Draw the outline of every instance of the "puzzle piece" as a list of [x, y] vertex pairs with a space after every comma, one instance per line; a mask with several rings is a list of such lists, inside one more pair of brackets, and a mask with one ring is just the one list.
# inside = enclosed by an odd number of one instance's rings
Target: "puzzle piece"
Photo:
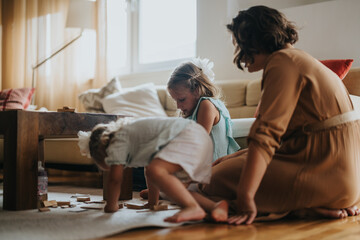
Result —
[[48, 200], [50, 201], [46, 200], [44, 201], [42, 201], [42, 205], [45, 207], [55, 207], [55, 209], [58, 205], [56, 200]]
[[129, 209], [143, 209], [148, 208], [143, 204], [129, 203], [125, 203], [125, 206]]
[[70, 201], [57, 201], [57, 205], [60, 206], [64, 206], [65, 205], [69, 206], [70, 205]]
[[67, 106], [65, 106], [61, 109], [57, 109], [57, 112], [75, 112], [75, 108], [71, 108]]
[[77, 197], [77, 202], [83, 202], [90, 201], [90, 197], [80, 196], [82, 197]]
[[46, 212], [51, 210], [47, 207], [42, 207], [44, 208], [39, 208], [38, 211], [41, 212]]
[[151, 210], [158, 211], [164, 210], [168, 210], [168, 205], [156, 205], [152, 207]]

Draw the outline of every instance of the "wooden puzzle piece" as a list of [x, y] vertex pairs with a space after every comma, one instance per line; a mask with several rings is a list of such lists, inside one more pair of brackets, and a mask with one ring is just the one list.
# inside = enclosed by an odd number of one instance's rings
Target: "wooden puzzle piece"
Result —
[[143, 209], [147, 208], [144, 204], [130, 203], [125, 203], [125, 206], [129, 209]]
[[162, 205], [156, 205], [151, 208], [151, 210], [158, 211], [164, 210], [168, 210], [168, 205], [164, 205], [166, 204]]
[[44, 201], [42, 201], [43, 208], [44, 207], [55, 207], [55, 209], [58, 205], [56, 200], [48, 200], [50, 201], [46, 200]]
[[38, 211], [41, 212], [46, 212], [51, 210], [47, 207], [42, 207], [44, 208], [39, 208]]
[[77, 197], [77, 202], [83, 202], [90, 201], [90, 197], [87, 197], [83, 196], [85, 197], [80, 196], [82, 197]]
[[65, 106], [61, 109], [57, 109], [57, 112], [75, 112], [75, 108], [71, 108], [67, 106]]
[[57, 205], [60, 206], [64, 206], [65, 205], [69, 206], [70, 205], [70, 201], [57, 201]]

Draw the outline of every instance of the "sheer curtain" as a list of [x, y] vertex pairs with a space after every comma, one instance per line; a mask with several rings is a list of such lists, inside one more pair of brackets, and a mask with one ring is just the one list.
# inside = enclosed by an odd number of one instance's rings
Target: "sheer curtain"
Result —
[[[77, 35], [81, 29], [65, 29], [69, 0], [16, 0], [12, 1], [2, 0], [1, 13], [2, 40], [1, 55], [1, 89], [24, 87], [32, 87], [32, 67], [47, 57]], [[35, 70], [36, 87], [35, 94], [35, 104], [39, 107], [45, 107], [52, 111], [65, 106], [75, 107], [80, 111], [84, 110], [77, 99], [78, 94], [87, 89], [100, 87], [109, 81], [107, 74], [106, 19], [106, 0], [97, 0], [97, 31], [85, 30], [81, 38]]]

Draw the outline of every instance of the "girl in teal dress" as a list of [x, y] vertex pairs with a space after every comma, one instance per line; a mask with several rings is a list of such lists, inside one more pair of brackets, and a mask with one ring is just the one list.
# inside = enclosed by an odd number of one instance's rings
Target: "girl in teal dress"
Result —
[[[229, 112], [224, 104], [220, 99], [220, 90], [214, 85], [214, 72], [211, 70], [214, 64], [207, 59], [202, 59], [196, 58], [189, 62], [184, 63], [175, 69], [170, 78], [167, 85], [168, 90], [171, 96], [176, 102], [177, 108], [181, 110], [182, 117], [193, 120], [203, 126], [212, 139], [213, 145], [213, 162], [217, 159], [236, 152], [241, 148], [239, 146], [232, 136], [232, 123]], [[148, 197], [148, 189], [145, 189], [140, 192], [140, 196], [146, 200]], [[193, 191], [197, 191], [197, 184], [190, 184], [189, 189]], [[167, 196], [160, 195], [164, 198]]]
[[207, 59], [200, 59], [198, 58], [183, 64], [176, 68], [172, 74], [167, 84], [168, 90], [171, 96], [176, 102], [177, 108], [181, 110], [183, 117], [193, 120], [203, 126], [210, 135], [214, 145], [213, 156], [213, 161], [219, 158], [233, 153], [241, 149], [234, 139], [232, 133], [232, 124], [229, 112], [223, 102], [219, 99], [220, 95], [220, 91], [213, 82], [214, 78], [214, 72], [211, 70], [214, 64]]

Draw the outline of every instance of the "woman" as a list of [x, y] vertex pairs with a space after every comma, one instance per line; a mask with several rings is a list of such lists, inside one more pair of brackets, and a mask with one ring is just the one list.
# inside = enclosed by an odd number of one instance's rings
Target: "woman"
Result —
[[[247, 68], [249, 72], [263, 71], [261, 103], [259, 107], [259, 113], [250, 131], [248, 138], [249, 147], [247, 152], [241, 152], [230, 157], [219, 159], [214, 167], [210, 184], [203, 186], [203, 194], [212, 199], [222, 199], [233, 200], [237, 214], [227, 220], [231, 224], [252, 223], [258, 214], [296, 212], [314, 213], [331, 218], [341, 218], [351, 215], [358, 215], [359, 211], [356, 206], [360, 199], [360, 121], [352, 106], [347, 90], [336, 74], [310, 55], [292, 46], [298, 39], [298, 34], [294, 25], [290, 22], [279, 11], [263, 6], [256, 6], [240, 12], [227, 27], [232, 34], [236, 49], [234, 61], [239, 69]], [[206, 208], [213, 209], [214, 203], [199, 196], [195, 197]]]

